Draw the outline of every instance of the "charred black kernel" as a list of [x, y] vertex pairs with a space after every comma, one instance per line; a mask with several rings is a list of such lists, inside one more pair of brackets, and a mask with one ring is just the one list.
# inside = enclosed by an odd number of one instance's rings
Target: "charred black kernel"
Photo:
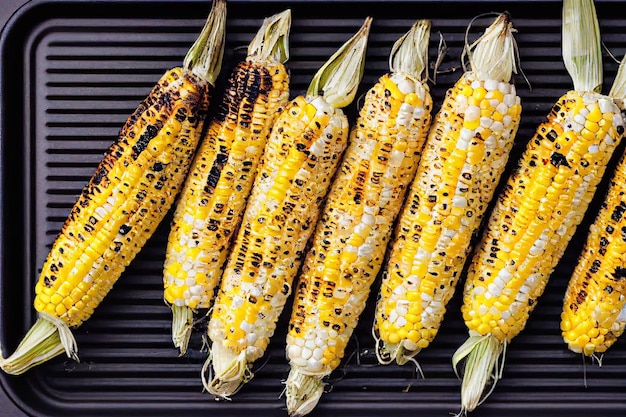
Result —
[[556, 167], [558, 168], [558, 167], [562, 166], [571, 167], [568, 162], [565, 156], [562, 154], [558, 152], [553, 152], [551, 155], [550, 159], [550, 163]]
[[207, 188], [204, 189], [208, 192], [212, 189], [213, 189], [217, 186], [219, 179], [221, 175], [221, 167], [219, 167], [215, 165], [213, 165], [209, 173], [207, 180]]
[[210, 231], [217, 231], [219, 227], [219, 223], [217, 220], [213, 219], [211, 219], [208, 224], [207, 229]]
[[623, 202], [619, 202], [621, 203], [615, 207], [611, 215], [611, 219], [615, 221], [615, 222], [619, 222], [621, 219], [626, 209], [626, 207]]
[[332, 327], [332, 329], [338, 332], [341, 330], [341, 326], [338, 324], [333, 324]]
[[597, 273], [601, 265], [601, 262], [598, 260], [594, 260], [591, 267], [590, 268], [590, 272], [593, 273]]
[[554, 130], [550, 130], [550, 131], [546, 133], [546, 138], [552, 142], [554, 142], [558, 136], [556, 132]]
[[155, 125], [149, 124], [146, 128], [143, 134], [137, 139], [136, 143], [132, 147], [133, 153], [132, 155], [133, 159], [136, 159], [140, 153], [144, 151], [147, 147], [150, 140], [154, 138], [158, 133], [158, 129]]
[[182, 122], [187, 118], [187, 112], [185, 108], [184, 107], [180, 107], [174, 116], [177, 121]]
[[[220, 153], [217, 154], [215, 158], [215, 164], [218, 164], [223, 165], [227, 162], [228, 158], [228, 155], [229, 154], [220, 152]], [[245, 166], [245, 161], [244, 164]]]
[[94, 184], [99, 185], [103, 178], [107, 176], [109, 171], [108, 171], [107, 167], [103, 164], [102, 164], [98, 166], [98, 168], [95, 173], [93, 179]]
[[165, 106], [167, 108], [171, 107], [172, 101], [173, 101], [170, 93], [168, 92], [164, 92], [159, 98], [157, 104], [154, 106], [158, 109], [159, 109]]
[[611, 285], [607, 285], [604, 289], [604, 291], [605, 291], [610, 294], [612, 293], [614, 289]]
[[616, 267], [613, 273], [614, 278], [618, 280], [626, 277], [626, 268], [619, 266], [617, 267]]
[[123, 244], [122, 242], [115, 241], [114, 244], [114, 249], [113, 247], [114, 252], [119, 253], [121, 251]]

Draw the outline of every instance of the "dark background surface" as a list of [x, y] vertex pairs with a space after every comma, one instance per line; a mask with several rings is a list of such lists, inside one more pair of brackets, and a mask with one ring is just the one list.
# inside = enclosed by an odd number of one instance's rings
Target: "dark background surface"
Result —
[[[0, 264], [0, 344], [5, 355], [15, 348], [36, 317], [32, 308], [33, 289], [39, 267], [78, 193], [126, 119], [164, 71], [179, 64], [204, 22], [211, 1], [39, 1], [25, 7], [16, 21], [7, 29], [2, 51], [0, 134], [2, 201]], [[17, 378], [0, 373], [0, 417], [42, 416], [123, 417], [258, 415], [286, 416], [281, 380], [287, 376], [288, 367], [284, 357], [285, 313], [265, 357], [255, 365], [256, 377], [229, 402], [214, 402], [201, 388], [200, 369], [205, 359], [199, 325], [186, 356], [178, 357], [170, 338], [171, 311], [163, 304], [161, 270], [168, 229], [166, 220], [87, 323], [75, 331], [82, 363], [74, 364], [60, 356]], [[481, 13], [509, 10], [516, 28], [522, 66], [532, 90], [521, 75], [514, 76], [523, 107], [522, 120], [510, 161], [514, 161], [558, 97], [572, 87], [560, 56], [560, 1], [480, 1], [476, 2], [432, 1], [320, 1], [306, 2], [230, 0], [227, 33], [227, 49], [221, 78], [230, 71], [265, 17], [291, 6], [293, 15], [290, 68], [292, 76], [292, 96], [303, 93], [316, 69], [360, 27], [367, 14], [374, 18], [364, 76], [357, 98], [388, 69], [387, 60], [391, 46], [419, 17], [433, 20], [430, 57], [434, 61], [441, 31], [451, 49], [441, 68], [452, 70], [439, 75], [431, 89], [437, 108], [445, 92], [460, 77], [459, 59], [467, 23]], [[527, 326], [508, 348], [504, 376], [491, 396], [472, 416], [626, 416], [626, 341], [621, 340], [605, 355], [603, 366], [583, 362], [563, 344], [558, 327], [562, 295], [593, 214], [600, 201], [596, 198], [564, 257], [554, 273]], [[468, 334], [459, 313], [460, 302], [457, 290], [436, 340], [417, 357], [427, 379], [418, 379], [412, 366], [377, 366], [371, 348], [372, 296], [341, 367], [331, 378], [332, 391], [324, 395], [312, 416], [447, 416], [458, 411], [460, 383], [451, 368], [450, 357]], [[617, 2], [597, 2], [602, 34], [607, 50], [621, 58], [626, 50], [626, 18], [616, 13]], [[604, 52], [604, 92], [609, 90], [618, 65]], [[5, 19], [21, 1], [2, 2], [1, 19]], [[476, 22], [471, 39], [484, 29], [492, 17]], [[358, 108], [358, 99], [345, 109], [352, 124]]]
[[16, 9], [17, 10], [21, 6], [27, 2], [27, 0], [0, 0], [0, 28], [2, 28]]

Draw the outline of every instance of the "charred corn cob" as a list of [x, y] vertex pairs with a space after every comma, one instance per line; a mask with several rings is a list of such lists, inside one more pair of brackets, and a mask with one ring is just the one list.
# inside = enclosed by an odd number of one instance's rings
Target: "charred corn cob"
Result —
[[291, 290], [292, 281], [300, 265], [303, 252], [316, 223], [323, 201], [347, 143], [349, 130], [348, 121], [342, 109], [353, 100], [363, 73], [364, 60], [371, 20], [369, 16], [359, 31], [337, 51], [313, 78], [305, 96], [297, 96], [278, 117], [267, 143], [236, 240], [228, 259], [208, 326], [208, 334], [211, 341], [211, 353], [202, 370], [203, 383], [208, 392], [219, 397], [228, 398], [253, 376], [249, 366], [263, 355]]
[[70, 328], [76, 328], [89, 318], [108, 292], [154, 231], [169, 209], [183, 182], [200, 138], [214, 83], [221, 66], [225, 31], [226, 7], [224, 0], [216, 0], [199, 37], [186, 55], [183, 67], [177, 67], [167, 71], [121, 129], [118, 139], [112, 144], [71, 210], [43, 265], [41, 274], [35, 288], [34, 306], [39, 318], [12, 355], [0, 361], [0, 365], [6, 373], [19, 374], [65, 351], [68, 357], [78, 360], [77, 345]]
[[499, 195], [471, 262], [463, 295], [462, 313], [470, 337], [453, 355], [454, 370], [464, 361], [461, 394], [463, 411], [472, 411], [489, 395], [502, 375], [505, 347], [524, 327], [550, 276], [582, 218], [624, 130], [624, 126], [620, 111], [613, 98], [601, 94], [602, 69], [599, 28], [592, 0], [565, 0], [563, 7], [563, 58], [574, 85], [574, 90], [565, 93], [554, 105], [545, 122], [539, 125]]
[[373, 333], [378, 340], [377, 353], [380, 363], [406, 363], [435, 338], [471, 248], [470, 242], [476, 233], [506, 165], [520, 121], [521, 105], [514, 86], [510, 81], [514, 71], [516, 62], [514, 32], [509, 15], [504, 13], [498, 16], [485, 32], [469, 49], [470, 67], [447, 93], [444, 102], [433, 123], [413, 182], [398, 222], [384, 273], [376, 309]]
[[355, 127], [351, 130], [350, 143], [343, 157], [339, 173], [333, 183], [314, 235], [311, 248], [307, 253], [296, 290], [287, 339], [287, 353], [291, 369], [286, 384], [286, 403], [289, 415], [302, 416], [312, 411], [323, 393], [323, 378], [337, 368], [366, 303], [372, 284], [380, 269], [393, 223], [400, 209], [405, 194], [415, 173], [431, 120], [432, 100], [427, 82], [427, 64], [430, 29], [430, 20], [420, 20], [394, 44], [390, 56], [390, 72], [382, 76], [368, 92]]
[[[626, 219], [624, 215], [626, 208], [626, 154], [623, 154], [611, 180], [599, 212], [589, 231], [587, 239], [565, 293], [561, 321], [562, 336], [571, 351], [589, 356], [605, 352], [622, 334], [626, 325], [626, 236]], [[626, 59], [623, 59], [609, 96], [621, 99], [626, 96]]]
[[290, 9], [265, 19], [248, 48], [248, 57], [234, 68], [228, 80], [223, 99], [216, 115], [209, 125], [207, 134], [198, 150], [177, 204], [168, 241], [164, 270], [164, 299], [171, 306], [173, 314], [172, 337], [181, 354], [185, 353], [192, 329], [194, 312], [211, 307], [214, 296], [214, 290], [219, 281], [232, 239], [239, 224], [269, 132], [278, 114], [289, 103], [289, 76], [284, 65], [288, 58], [288, 38], [291, 22]]

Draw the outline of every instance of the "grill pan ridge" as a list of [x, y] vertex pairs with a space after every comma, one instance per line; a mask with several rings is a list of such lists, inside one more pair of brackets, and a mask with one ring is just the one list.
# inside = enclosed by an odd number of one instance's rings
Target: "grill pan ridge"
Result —
[[[26, 3], [9, 18], [0, 37], [0, 234], [0, 344], [5, 357], [14, 349], [34, 321], [33, 292], [39, 269], [74, 200], [126, 119], [166, 69], [179, 64], [201, 28], [211, 1], [39, 0]], [[287, 416], [282, 392], [289, 367], [284, 354], [288, 302], [266, 356], [255, 363], [255, 377], [229, 402], [216, 402], [203, 390], [199, 374], [207, 353], [202, 348], [202, 323], [197, 326], [187, 354], [180, 358], [170, 339], [171, 311], [163, 302], [161, 274], [171, 212], [88, 322], [75, 331], [81, 362], [77, 364], [60, 356], [17, 377], [0, 373], [0, 415], [4, 417], [41, 416], [219, 416], [232, 415]], [[509, 164], [509, 170], [556, 99], [572, 86], [561, 59], [561, 1], [334, 1], [228, 0], [227, 46], [217, 94], [232, 66], [244, 56], [247, 45], [265, 17], [291, 7], [293, 21], [290, 38], [291, 97], [304, 93], [316, 69], [361, 26], [365, 16], [373, 16], [364, 77], [356, 100], [346, 110], [352, 124], [358, 111], [359, 97], [387, 70], [390, 47], [419, 18], [432, 20], [430, 59], [434, 62], [441, 33], [449, 49], [431, 90], [437, 107], [462, 71], [460, 60], [467, 24], [480, 13], [508, 11], [516, 28], [522, 72], [514, 78], [523, 105], [522, 120]], [[568, 351], [560, 336], [559, 321], [562, 299], [568, 279], [607, 184], [607, 174], [585, 218], [548, 285], [525, 330], [508, 346], [504, 376], [491, 396], [472, 415], [477, 417], [530, 415], [535, 416], [571, 415], [626, 416], [626, 340], [620, 340], [604, 355], [602, 367]], [[339, 370], [331, 375], [329, 389], [310, 416], [446, 416], [460, 411], [460, 383], [451, 367], [451, 356], [467, 335], [459, 310], [461, 281], [435, 341], [417, 357], [426, 379], [410, 365], [377, 366], [370, 329], [378, 280]], [[621, 58], [626, 51], [626, 18], [615, 17], [613, 0], [596, 2], [604, 46], [604, 92], [608, 92], [619, 65], [608, 54]], [[468, 37], [473, 41], [492, 19], [493, 15], [476, 20]]]

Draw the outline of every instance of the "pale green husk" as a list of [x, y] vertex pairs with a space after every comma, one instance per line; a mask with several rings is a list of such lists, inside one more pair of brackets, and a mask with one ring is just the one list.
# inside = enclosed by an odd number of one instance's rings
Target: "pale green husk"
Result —
[[174, 346], [179, 349], [180, 355], [184, 355], [186, 353], [193, 327], [193, 318], [194, 314], [192, 309], [186, 306], [178, 306], [172, 305], [171, 309], [173, 314], [172, 327], [172, 338]]
[[475, 72], [479, 79], [497, 80], [503, 82], [508, 82], [511, 80], [513, 73], [517, 73], [517, 47], [515, 39], [513, 35], [515, 31], [508, 13], [501, 13], [479, 38], [471, 44], [466, 43], [462, 56], [462, 62], [466, 57], [469, 59], [471, 71]]
[[461, 378], [457, 367], [463, 360], [461, 395], [462, 413], [471, 412], [489, 396], [495, 387], [497, 382], [502, 376], [504, 364], [506, 345], [491, 335], [483, 336], [470, 336], [463, 345], [458, 348], [452, 359], [452, 364], [456, 374]]
[[317, 405], [324, 391], [324, 386], [321, 376], [307, 375], [292, 367], [286, 382], [286, 405], [289, 416], [294, 417], [299, 417], [309, 414]]
[[263, 24], [249, 45], [248, 50], [248, 58], [259, 61], [285, 63], [289, 58], [289, 35], [291, 24], [291, 12], [289, 9], [264, 19]]
[[389, 68], [392, 73], [396, 72], [410, 75], [423, 82], [428, 78], [428, 50], [431, 27], [431, 22], [428, 20], [418, 20], [413, 25], [410, 30], [395, 42], [392, 48], [389, 58]]
[[623, 57], [618, 69], [616, 76], [608, 96], [622, 100], [626, 99], [626, 57]]
[[27, 333], [12, 355], [7, 358], [0, 359], [0, 368], [8, 374], [19, 375], [40, 364], [48, 360], [65, 352], [68, 357], [78, 362], [77, 349], [77, 345], [74, 337], [68, 326], [62, 321], [45, 313], [40, 313], [39, 317], [35, 323]]
[[200, 34], [187, 53], [183, 62], [183, 68], [188, 71], [204, 79], [213, 86], [221, 69], [224, 50], [225, 38], [226, 14], [226, 0], [213, 0], [212, 8], [207, 18], [204, 26]]
[[562, 53], [565, 66], [572, 79], [575, 91], [588, 91], [601, 92], [603, 78], [601, 40], [599, 26], [593, 0], [564, 0], [562, 14]]
[[203, 385], [208, 392], [222, 399], [228, 399], [238, 391], [242, 386], [253, 378], [253, 374], [249, 367], [248, 361], [245, 350], [238, 354], [225, 347], [220, 343], [213, 343], [210, 354], [203, 366], [201, 375]]
[[323, 96], [326, 102], [335, 109], [339, 109], [348, 105], [353, 101], [364, 72], [366, 50], [372, 18], [367, 17], [360, 30], [329, 58], [327, 62], [322, 66], [314, 76], [307, 90], [307, 97]]

